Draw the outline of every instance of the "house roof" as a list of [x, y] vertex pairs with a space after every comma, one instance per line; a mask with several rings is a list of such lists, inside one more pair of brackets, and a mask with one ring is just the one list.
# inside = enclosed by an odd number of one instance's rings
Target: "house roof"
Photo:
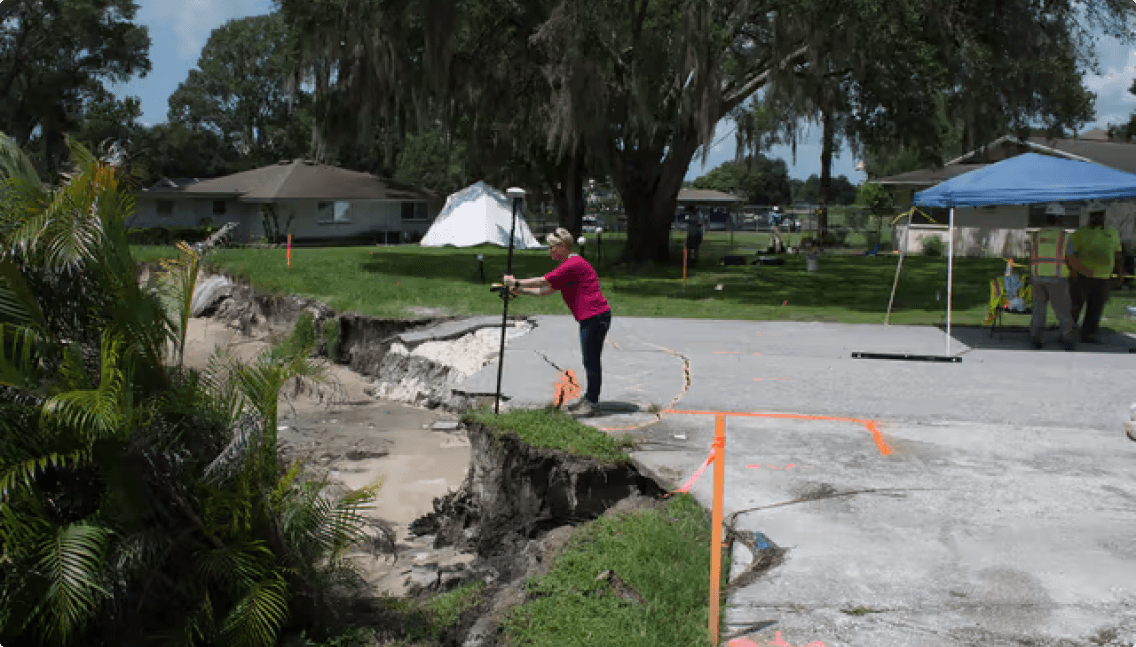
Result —
[[437, 197], [429, 190], [385, 179], [369, 174], [323, 164], [310, 160], [295, 159], [214, 179], [204, 180], [184, 189], [185, 194], [234, 194], [245, 200], [261, 201], [289, 199], [357, 200], [411, 201]]
[[159, 181], [144, 190], [144, 192], [153, 193], [179, 192], [188, 186], [195, 184], [200, 181], [196, 178], [170, 178], [162, 177]]
[[680, 203], [716, 203], [720, 204], [744, 202], [744, 199], [730, 194], [714, 190], [686, 189], [680, 189], [677, 200]]
[[1024, 140], [1011, 136], [1004, 136], [980, 149], [976, 149], [948, 162], [941, 169], [923, 169], [876, 180], [882, 184], [901, 185], [905, 184], [931, 186], [986, 165], [966, 162], [978, 158], [981, 153], [1005, 146], [1018, 146], [1022, 147], [1003, 156], [1012, 156], [1026, 150], [1041, 154], [1079, 161], [1091, 162], [1117, 170], [1136, 174], [1136, 144], [1110, 141], [1106, 131], [1093, 129], [1076, 138], [1051, 138], [1044, 136], [1032, 136]]
[[1063, 153], [1072, 158], [1079, 158], [1118, 170], [1130, 173], [1136, 173], [1136, 144], [1120, 142], [1108, 141], [1107, 137], [1103, 140], [1095, 138], [1091, 139], [1083, 137], [1075, 139], [1048, 139], [1044, 137], [1030, 137], [1028, 141], [1032, 144]]
[[881, 184], [931, 186], [985, 166], [985, 164], [954, 164], [935, 169], [922, 169], [883, 178], [875, 181]]

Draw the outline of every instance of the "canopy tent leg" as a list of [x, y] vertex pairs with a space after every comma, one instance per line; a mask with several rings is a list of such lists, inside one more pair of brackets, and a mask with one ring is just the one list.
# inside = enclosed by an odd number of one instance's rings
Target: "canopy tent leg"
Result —
[[950, 348], [951, 330], [952, 298], [953, 272], [953, 228], [954, 224], [955, 208], [952, 206], [950, 210], [949, 224], [948, 235], [949, 233], [948, 246], [948, 288], [947, 311], [946, 339], [945, 342], [946, 348], [945, 355], [950, 356], [951, 352]]
[[914, 211], [914, 206], [908, 213], [908, 219], [903, 242], [900, 248], [900, 254], [895, 276], [893, 283], [893, 289], [889, 301], [888, 309], [885, 318], [885, 326], [890, 325], [890, 316], [894, 302], [894, 298], [897, 288], [904, 257], [908, 244], [911, 224]]
[[[933, 362], [960, 363], [963, 359], [958, 356], [951, 356], [950, 349], [951, 305], [952, 295], [953, 263], [953, 236], [954, 208], [950, 213], [949, 233], [951, 237], [948, 243], [948, 293], [946, 347], [946, 354], [942, 356], [900, 353], [852, 352], [851, 357], [855, 359], [870, 359]], [[900, 253], [900, 258], [893, 287], [891, 300], [893, 300], [896, 291], [903, 258], [907, 247], [914, 208], [908, 214], [908, 226]], [[889, 301], [889, 306], [885, 325], [889, 322], [893, 302]]]

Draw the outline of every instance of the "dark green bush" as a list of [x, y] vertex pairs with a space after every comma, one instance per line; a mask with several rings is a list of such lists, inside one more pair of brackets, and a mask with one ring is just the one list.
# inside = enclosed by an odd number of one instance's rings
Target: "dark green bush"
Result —
[[923, 254], [927, 256], [935, 257], [942, 256], [944, 251], [944, 245], [941, 239], [937, 237], [929, 237], [922, 240]]
[[206, 226], [198, 227], [158, 227], [129, 229], [126, 233], [128, 243], [134, 245], [174, 245], [182, 241], [192, 244], [203, 241], [214, 231], [216, 227]]
[[322, 337], [324, 345], [326, 349], [328, 359], [333, 362], [337, 362], [339, 353], [340, 327], [338, 318], [331, 318], [324, 321], [322, 325]]

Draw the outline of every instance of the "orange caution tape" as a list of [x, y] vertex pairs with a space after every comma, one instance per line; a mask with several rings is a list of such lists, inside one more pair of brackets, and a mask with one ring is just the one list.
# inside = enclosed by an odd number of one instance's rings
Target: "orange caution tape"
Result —
[[842, 417], [795, 414], [758, 413], [740, 412], [727, 412], [676, 410], [663, 411], [664, 414], [690, 415], [714, 415], [787, 419], [820, 420], [826, 421], [849, 422], [863, 424], [870, 433], [881, 454], [885, 456], [892, 454], [892, 450], [883, 437], [878, 428], [878, 421], [872, 420]]

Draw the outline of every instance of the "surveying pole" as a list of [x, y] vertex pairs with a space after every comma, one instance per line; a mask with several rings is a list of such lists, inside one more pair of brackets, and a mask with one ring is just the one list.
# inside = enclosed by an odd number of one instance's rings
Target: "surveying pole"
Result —
[[[503, 372], [508, 306], [510, 298], [510, 292], [507, 285], [500, 292], [503, 302], [503, 311], [498, 366], [497, 384], [495, 394], [495, 402], [494, 413], [498, 415], [501, 396], [501, 385]], [[509, 241], [506, 275], [512, 275], [512, 264], [518, 207], [523, 203], [525, 192], [522, 188], [512, 187], [505, 192], [512, 201], [512, 218]]]

